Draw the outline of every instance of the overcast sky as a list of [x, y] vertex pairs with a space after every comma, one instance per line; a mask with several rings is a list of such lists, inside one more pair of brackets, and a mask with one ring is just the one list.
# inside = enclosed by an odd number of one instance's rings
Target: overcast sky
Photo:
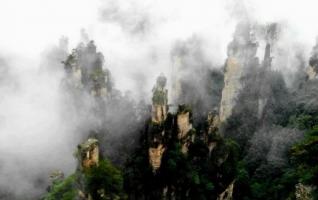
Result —
[[[31, 62], [38, 62], [41, 54], [48, 46], [56, 44], [59, 38], [63, 35], [70, 39], [70, 48], [74, 47], [79, 41], [81, 29], [85, 28], [91, 38], [96, 41], [99, 48], [105, 55], [107, 62], [107, 67], [111, 68], [116, 79], [122, 83], [116, 85], [121, 89], [129, 88], [129, 82], [132, 78], [131, 71], [148, 70], [150, 74], [155, 70], [167, 72], [169, 63], [169, 51], [175, 39], [185, 39], [195, 34], [206, 39], [206, 48], [214, 62], [218, 64], [223, 63], [226, 56], [226, 46], [231, 38], [237, 18], [237, 10], [246, 9], [251, 19], [256, 19], [261, 22], [280, 21], [288, 22], [294, 28], [293, 35], [294, 40], [301, 40], [309, 48], [315, 40], [318, 30], [318, 14], [316, 10], [318, 3], [314, 0], [268, 0], [264, 1], [256, 0], [238, 1], [234, 0], [110, 0], [11, 0], [0, 0], [0, 53], [6, 55], [17, 55]], [[149, 26], [141, 33], [131, 33], [131, 24], [143, 19], [145, 17]], [[103, 10], [116, 11], [118, 16], [111, 15], [103, 19]], [[155, 63], [148, 62], [149, 56], [158, 58]], [[37, 67], [37, 65], [30, 64], [23, 67]], [[119, 21], [123, 19], [127, 21]], [[147, 67], [144, 65], [152, 65]]]
[[[178, 39], [187, 39], [194, 34], [198, 35], [206, 40], [206, 52], [211, 56], [211, 60], [217, 64], [223, 63], [226, 56], [226, 47], [231, 38], [236, 22], [243, 10], [247, 11], [250, 19], [257, 20], [262, 23], [277, 21], [288, 23], [293, 29], [290, 30], [293, 42], [300, 39], [309, 52], [318, 32], [318, 14], [316, 10], [318, 3], [314, 0], [269, 0], [263, 1], [255, 0], [146, 0], [29, 0], [0, 0], [0, 54], [5, 55], [16, 55], [31, 62], [37, 63], [42, 52], [51, 45], [56, 44], [61, 35], [68, 37], [70, 41], [70, 48], [74, 47], [79, 41], [80, 35], [80, 30], [84, 28], [88, 33], [90, 38], [95, 40], [99, 48], [105, 55], [107, 61], [106, 66], [110, 68], [118, 82], [116, 86], [121, 89], [131, 89], [130, 81], [135, 71], [143, 70], [152, 75], [162, 71], [168, 73], [169, 69], [169, 52], [174, 42]], [[142, 31], [134, 31], [134, 26], [138, 26], [140, 22], [145, 22]], [[23, 67], [38, 67], [35, 63]], [[156, 58], [155, 63], [148, 60]]]
[[[99, 12], [103, 4], [105, 8], [110, 4], [117, 1], [106, 0], [102, 1], [98, 0], [10, 0], [1, 0], [0, 5], [1, 43], [1, 49], [8, 51], [32, 55], [37, 55], [46, 45], [54, 42], [60, 35], [65, 35], [76, 41], [80, 29], [84, 28], [89, 30], [93, 37], [111, 37], [108, 35], [102, 35], [103, 25], [99, 19]], [[220, 32], [224, 29], [214, 29], [213, 25], [225, 22], [229, 11], [225, 9], [233, 6], [232, 1], [226, 0], [150, 0], [146, 1], [136, 0], [133, 1], [129, 0], [124, 1], [118, 0], [121, 7], [125, 9], [126, 5], [130, 3], [135, 4], [140, 10], [140, 12], [147, 12], [151, 11], [150, 15], [164, 20], [163, 24], [174, 24], [169, 27], [173, 30], [157, 30], [158, 36], [171, 37], [175, 37], [176, 34], [185, 35], [198, 31], [207, 31]], [[306, 36], [313, 37], [318, 30], [316, 25], [317, 14], [316, 10], [318, 2], [314, 0], [268, 0], [264, 1], [256, 0], [244, 0], [244, 4], [252, 15], [256, 16], [260, 20], [266, 21], [277, 20], [287, 20], [298, 26], [299, 33]], [[174, 32], [171, 36], [167, 36], [170, 32]], [[186, 30], [189, 33], [179, 33]]]

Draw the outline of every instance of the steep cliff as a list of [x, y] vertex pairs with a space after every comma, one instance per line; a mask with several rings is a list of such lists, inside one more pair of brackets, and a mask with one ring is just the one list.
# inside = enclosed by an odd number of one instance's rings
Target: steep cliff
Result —
[[[225, 64], [224, 79], [224, 87], [222, 91], [222, 98], [220, 104], [220, 121], [224, 122], [231, 116], [241, 112], [245, 107], [250, 111], [244, 111], [250, 113], [263, 123], [265, 116], [264, 110], [270, 102], [274, 97], [273, 85], [275, 73], [279, 74], [272, 70], [272, 62], [273, 58], [272, 53], [275, 48], [276, 42], [279, 35], [280, 27], [275, 23], [271, 23], [271, 24], [264, 26], [253, 28], [248, 24], [239, 24], [236, 29], [233, 41], [228, 46], [228, 57]], [[259, 48], [258, 45], [258, 41], [264, 45], [264, 49], [260, 49], [264, 54], [262, 62], [260, 63], [256, 53]], [[253, 31], [257, 32], [258, 40], [256, 43], [256, 35]]]
[[186, 105], [179, 106], [177, 113], [175, 115], [169, 114], [173, 118], [168, 119], [171, 120], [171, 127], [167, 127], [168, 105], [167, 106], [168, 98], [168, 92], [165, 88], [166, 82], [166, 78], [161, 74], [157, 79], [156, 85], [153, 90], [152, 105], [152, 116], [151, 121], [147, 135], [148, 140], [149, 148], [148, 152], [150, 165], [152, 166], [154, 172], [160, 168], [161, 164], [162, 157], [168, 145], [170, 138], [172, 137], [171, 132], [174, 125], [177, 129], [177, 137], [181, 144], [183, 153], [187, 153], [189, 144], [191, 138], [188, 134], [192, 128], [191, 119], [191, 111]]
[[181, 152], [185, 154], [189, 153], [188, 152], [188, 149], [191, 143], [193, 143], [195, 135], [193, 135], [191, 134], [192, 128], [192, 112], [190, 108], [185, 105], [179, 105], [178, 111], [176, 116], [176, 120], [178, 129], [178, 133], [177, 138], [179, 139], [181, 146]]
[[178, 132], [178, 137], [179, 139], [183, 139], [190, 130], [191, 130], [192, 126], [190, 122], [190, 112], [188, 111], [181, 111], [177, 116]]
[[222, 91], [222, 97], [220, 105], [220, 118], [221, 122], [225, 121], [232, 114], [232, 110], [236, 103], [237, 98], [240, 91], [243, 88], [244, 84], [242, 81], [243, 78], [249, 68], [258, 65], [258, 60], [256, 57], [256, 53], [258, 44], [255, 40], [250, 24], [246, 23], [242, 23], [237, 25], [233, 40], [228, 46], [228, 57], [225, 64], [224, 71], [224, 87]]
[[160, 167], [161, 163], [162, 156], [166, 148], [166, 144], [164, 142], [165, 135], [165, 131], [162, 127], [167, 117], [168, 111], [168, 90], [165, 88], [166, 84], [166, 78], [162, 73], [157, 79], [156, 84], [153, 89], [152, 106], [152, 115], [151, 120], [152, 122], [150, 126], [149, 140], [149, 152], [148, 150], [149, 161], [152, 167], [154, 172]]
[[93, 96], [100, 97], [106, 97], [110, 93], [111, 89], [111, 84], [110, 75], [108, 71], [103, 68], [104, 58], [103, 54], [97, 51], [95, 46], [94, 41], [90, 41], [86, 46], [82, 43], [75, 48], [65, 61], [63, 61], [66, 74], [65, 83], [68, 87], [78, 89], [84, 89], [88, 92]]

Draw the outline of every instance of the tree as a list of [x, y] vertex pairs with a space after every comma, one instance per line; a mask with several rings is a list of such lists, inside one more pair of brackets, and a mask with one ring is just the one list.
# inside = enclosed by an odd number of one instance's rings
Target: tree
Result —
[[95, 166], [89, 169], [85, 172], [85, 177], [87, 190], [89, 194], [91, 194], [94, 200], [113, 199], [119, 199], [124, 196], [123, 191], [123, 177], [121, 171], [119, 170], [110, 163], [110, 161], [106, 160], [101, 160], [98, 166]]

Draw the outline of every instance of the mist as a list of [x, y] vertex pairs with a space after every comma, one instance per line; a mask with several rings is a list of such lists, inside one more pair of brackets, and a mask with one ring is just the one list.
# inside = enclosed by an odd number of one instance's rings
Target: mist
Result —
[[1, 108], [1, 131], [0, 138], [2, 155], [0, 159], [0, 174], [1, 178], [0, 185], [1, 190], [9, 194], [13, 192], [18, 196], [28, 198], [43, 192], [43, 184], [35, 184], [39, 182], [47, 183], [46, 176], [50, 170], [61, 168], [67, 172], [71, 170], [74, 165], [74, 160], [72, 156], [73, 149], [76, 142], [74, 131], [74, 123], [70, 122], [66, 122], [60, 110], [61, 103], [59, 86], [60, 74], [42, 74], [37, 70], [22, 70], [28, 62], [19, 63], [7, 61], [7, 65], [0, 66], [6, 69], [2, 79], [0, 89], [2, 94], [0, 106]]
[[[198, 105], [198, 113], [207, 112], [219, 104], [222, 85], [221, 81], [205, 77], [199, 80], [193, 74], [200, 76], [210, 75], [218, 80], [222, 80], [224, 62], [227, 56], [227, 45], [231, 41], [237, 22], [248, 20], [261, 26], [277, 21], [281, 26], [280, 36], [273, 49], [273, 68], [285, 79], [288, 88], [299, 78], [295, 73], [305, 68], [308, 59], [318, 31], [316, 10], [317, 4], [314, 0], [306, 2], [300, 1], [271, 1], [195, 0], [154, 1], [126, 0], [86, 1], [82, 0], [54, 1], [33, 0], [25, 2], [14, 0], [5, 0], [0, 3], [0, 23], [2, 27], [0, 37], [0, 185], [0, 199], [31, 199], [44, 193], [47, 185], [49, 173], [53, 170], [59, 169], [68, 175], [76, 168], [76, 161], [73, 155], [77, 145], [81, 142], [94, 130], [97, 135], [102, 130], [106, 130], [104, 155], [111, 156], [119, 163], [123, 162], [120, 152], [124, 145], [120, 142], [125, 138], [130, 137], [137, 140], [132, 133], [138, 132], [147, 112], [146, 105], [150, 103], [151, 90], [158, 75], [163, 72], [168, 78], [169, 91], [173, 91], [173, 76], [178, 75], [189, 87], [184, 88], [189, 93], [184, 93], [183, 102]], [[92, 111], [98, 106], [94, 99], [85, 94], [80, 95], [81, 101], [76, 101], [62, 85], [65, 74], [62, 62], [80, 42], [87, 42], [92, 39], [105, 57], [104, 69], [108, 69], [112, 76], [116, 98], [101, 110], [106, 115], [97, 115]], [[308, 108], [316, 104], [315, 86], [307, 85], [309, 91], [306, 95], [297, 93], [297, 102], [304, 102], [303, 97], [307, 95], [312, 96]], [[275, 154], [278, 144], [274, 143], [271, 147], [266, 147], [268, 161], [277, 161]], [[173, 71], [175, 55], [181, 56], [182, 67], [177, 71]], [[264, 140], [279, 131], [278, 137], [286, 137], [285, 131], [275, 127]], [[257, 56], [262, 59], [264, 46], [261, 42]], [[174, 103], [178, 102], [171, 92], [169, 102]], [[260, 136], [264, 133], [260, 129], [254, 137]], [[128, 126], [122, 126], [121, 122], [126, 122]], [[201, 88], [202, 83], [209, 86]], [[282, 138], [272, 139], [279, 142]], [[283, 148], [287, 147], [292, 143], [287, 143]], [[131, 132], [127, 131], [127, 127], [131, 128]], [[195, 94], [197, 98], [191, 99]]]

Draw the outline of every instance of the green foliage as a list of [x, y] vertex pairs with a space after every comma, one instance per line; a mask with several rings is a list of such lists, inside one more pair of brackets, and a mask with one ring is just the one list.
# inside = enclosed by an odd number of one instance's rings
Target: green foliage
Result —
[[75, 188], [75, 175], [71, 175], [65, 179], [61, 181], [62, 180], [57, 181], [51, 186], [50, 190], [47, 195], [42, 199], [44, 200], [74, 200], [76, 196], [77, 192], [77, 191]]
[[[181, 152], [181, 147], [179, 144], [175, 143], [170, 148], [164, 155], [162, 159], [162, 165], [160, 169], [160, 173], [162, 180], [168, 184], [176, 184], [179, 182], [184, 182], [187, 172], [188, 168], [190, 167], [186, 160], [186, 159], [185, 155]], [[184, 166], [181, 168], [179, 167]]]
[[301, 129], [309, 129], [313, 128], [314, 125], [318, 124], [318, 117], [312, 116], [314, 115], [305, 114], [301, 114], [299, 115], [292, 115], [289, 119], [289, 125], [293, 127], [295, 127]]
[[[318, 129], [315, 119], [317, 115], [314, 114], [302, 113], [301, 112], [289, 118], [289, 126], [296, 127], [307, 130], [304, 139], [291, 148], [288, 156], [290, 161], [288, 165], [280, 168], [275, 168], [268, 164], [263, 166], [260, 172], [253, 171], [242, 160], [238, 166], [237, 190], [236, 199], [242, 199], [246, 198], [255, 199], [295, 199], [295, 185], [300, 182], [309, 185], [318, 186], [318, 169], [317, 165], [318, 161]], [[318, 192], [317, 191], [314, 191], [314, 195]], [[267, 171], [267, 166], [270, 171]]]
[[262, 198], [266, 197], [266, 191], [268, 184], [266, 181], [265, 179], [263, 183], [255, 182], [251, 185], [252, 192], [252, 196], [256, 199], [264, 199]]
[[207, 182], [205, 185], [205, 190], [212, 191], [214, 188], [214, 184], [211, 182]]
[[211, 176], [208, 172], [208, 157], [207, 147], [201, 142], [197, 141], [192, 145], [189, 148], [188, 156], [181, 152], [181, 147], [179, 143], [174, 143], [167, 152], [164, 157], [160, 170], [159, 174], [164, 185], [172, 186], [176, 190], [176, 194], [178, 198], [185, 199], [207, 199], [213, 196], [215, 192], [215, 187]]
[[106, 160], [101, 160], [98, 166], [95, 166], [89, 169], [85, 172], [85, 180], [88, 192], [89, 193], [91, 194], [94, 200], [111, 199], [118, 199], [123, 196], [123, 177], [121, 171], [112, 165], [110, 161]]
[[106, 73], [101, 69], [96, 69], [92, 71], [90, 75], [90, 78], [93, 80], [97, 80], [95, 81], [102, 79], [104, 79], [106, 75]]
[[152, 169], [149, 163], [148, 156], [148, 149], [143, 146], [143, 148], [140, 148], [135, 151], [128, 160], [125, 166], [124, 173], [124, 187], [126, 192], [130, 195], [136, 197], [137, 200], [143, 196], [151, 195], [148, 193], [154, 192], [154, 181], [151, 181], [155, 178], [152, 172]]
[[302, 182], [309, 184], [317, 184], [318, 182], [318, 165], [317, 167], [318, 159], [318, 126], [314, 126], [313, 129], [309, 130], [306, 134], [306, 136], [304, 140], [296, 145], [291, 149], [291, 160], [297, 171], [297, 174]]
[[237, 182], [247, 183], [249, 179], [249, 175], [247, 170], [246, 169], [245, 163], [242, 161], [241, 160], [238, 164], [237, 169]]

